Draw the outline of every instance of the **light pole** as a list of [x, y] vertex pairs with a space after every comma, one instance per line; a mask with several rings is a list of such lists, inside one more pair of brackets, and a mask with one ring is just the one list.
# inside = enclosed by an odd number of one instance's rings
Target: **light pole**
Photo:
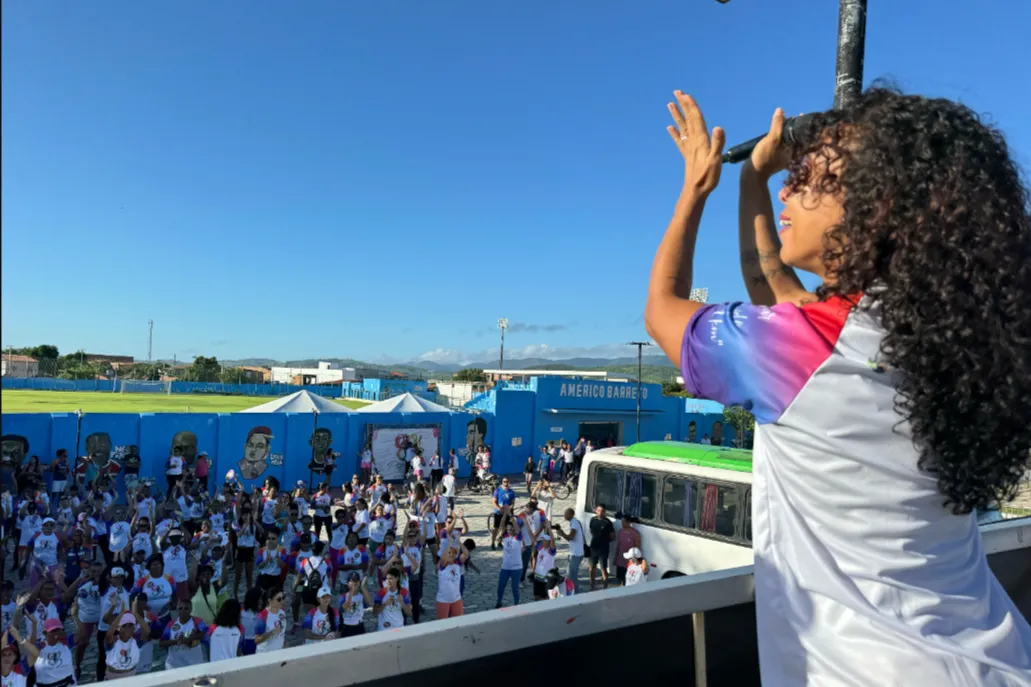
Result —
[[629, 345], [637, 346], [638, 354], [637, 396], [636, 415], [636, 441], [641, 442], [641, 406], [642, 384], [642, 357], [643, 347], [654, 345], [649, 342], [641, 342], [635, 341], [628, 344]]
[[499, 362], [499, 370], [503, 370], [504, 352], [504, 344], [505, 330], [509, 327], [509, 322], [507, 318], [501, 318], [497, 320], [497, 325], [501, 333], [501, 340]]

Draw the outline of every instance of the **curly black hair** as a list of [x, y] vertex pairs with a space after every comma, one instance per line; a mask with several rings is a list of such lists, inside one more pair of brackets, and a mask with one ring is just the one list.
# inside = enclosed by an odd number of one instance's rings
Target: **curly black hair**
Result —
[[900, 373], [894, 409], [910, 426], [921, 469], [935, 476], [946, 507], [957, 514], [994, 507], [1013, 498], [1031, 459], [1031, 215], [1028, 193], [1002, 135], [965, 106], [946, 100], [907, 95], [880, 86], [869, 89], [851, 105], [816, 116], [792, 151], [787, 188], [836, 195], [843, 201], [843, 220], [825, 235], [823, 261], [827, 278], [816, 294], [822, 299], [862, 293], [880, 308], [886, 335], [879, 349], [886, 362]]

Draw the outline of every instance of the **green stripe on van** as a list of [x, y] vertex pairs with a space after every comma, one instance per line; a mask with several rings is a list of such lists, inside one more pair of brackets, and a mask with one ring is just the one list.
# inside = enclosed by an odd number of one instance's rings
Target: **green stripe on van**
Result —
[[748, 450], [718, 447], [689, 443], [669, 441], [638, 442], [624, 449], [622, 455], [630, 457], [682, 463], [717, 469], [723, 469], [741, 472], [752, 472], [752, 452]]

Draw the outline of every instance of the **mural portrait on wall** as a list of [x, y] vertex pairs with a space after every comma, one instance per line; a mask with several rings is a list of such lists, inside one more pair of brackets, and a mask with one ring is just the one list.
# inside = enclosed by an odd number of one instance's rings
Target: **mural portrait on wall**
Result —
[[112, 456], [113, 445], [110, 436], [107, 432], [95, 432], [88, 435], [85, 439], [86, 456], [84, 461], [78, 467], [76, 471], [79, 475], [84, 476], [87, 481], [91, 481], [99, 475], [115, 476], [121, 471], [121, 465]]
[[688, 434], [685, 440], [690, 443], [697, 443], [697, 423], [693, 420], [688, 423]]
[[712, 430], [711, 444], [714, 446], [723, 446], [723, 423], [718, 420], [713, 423]]
[[130, 490], [134, 489], [138, 486], [141, 461], [137, 445], [119, 446], [116, 451], [116, 460], [120, 460], [124, 470], [124, 477], [126, 489]]
[[185, 466], [191, 468], [193, 467], [196, 461], [198, 442], [197, 436], [193, 432], [187, 431], [180, 431], [173, 436], [169, 455], [176, 455], [182, 457]]
[[266, 471], [269, 465], [268, 459], [271, 451], [271, 441], [273, 437], [271, 429], [265, 426], [255, 426], [248, 432], [244, 447], [244, 457], [238, 462], [239, 474], [243, 479], [250, 480], [257, 479]]
[[468, 456], [474, 456], [479, 448], [484, 444], [488, 428], [486, 419], [482, 417], [477, 416], [467, 424], [466, 452]]
[[0, 447], [2, 447], [2, 463], [0, 463], [0, 484], [7, 487], [13, 492], [17, 491], [14, 473], [15, 468], [22, 465], [29, 449], [29, 442], [27, 438], [20, 435], [9, 434], [0, 437]]
[[316, 474], [325, 474], [332, 471], [333, 465], [326, 462], [327, 453], [330, 451], [332, 443], [332, 433], [330, 429], [326, 428], [317, 428], [313, 432], [309, 440], [309, 444], [312, 448], [312, 456], [308, 466], [309, 470]]

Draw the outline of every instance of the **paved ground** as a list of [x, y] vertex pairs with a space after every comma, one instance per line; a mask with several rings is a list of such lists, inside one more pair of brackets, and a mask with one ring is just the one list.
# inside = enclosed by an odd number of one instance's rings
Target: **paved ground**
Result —
[[[469, 535], [478, 543], [472, 559], [482, 573], [468, 572], [464, 600], [465, 613], [473, 613], [494, 608], [501, 561], [501, 551], [490, 549], [490, 537], [487, 527], [487, 519], [492, 510], [489, 497], [462, 493], [457, 499], [456, 508], [463, 509], [471, 531]], [[422, 623], [435, 620], [436, 575], [429, 563], [429, 554], [424, 561], [427, 570], [424, 580], [424, 593]], [[82, 683], [95, 681], [96, 648], [92, 643], [86, 654], [82, 668]], [[19, 593], [27, 586], [27, 581], [18, 581], [16, 572], [11, 574], [12, 554], [8, 553], [5, 560], [4, 577], [14, 579]], [[559, 519], [564, 508], [575, 506], [575, 493], [568, 500], [555, 502], [553, 515]], [[562, 571], [566, 569], [568, 546], [562, 541], [560, 545], [556, 563]], [[164, 669], [164, 650], [155, 645], [154, 670]], [[520, 589], [521, 603], [532, 602], [532, 587], [528, 581]], [[516, 489], [518, 506], [524, 504], [528, 496], [520, 484]], [[375, 631], [375, 620], [370, 612], [366, 619], [366, 629], [370, 632]], [[505, 594], [505, 605], [512, 605], [511, 590], [507, 588]], [[301, 640], [296, 637], [288, 637], [288, 646], [300, 644]], [[69, 620], [66, 624], [67, 631], [74, 632], [74, 624]], [[585, 565], [581, 569], [581, 583], [586, 578]]]

